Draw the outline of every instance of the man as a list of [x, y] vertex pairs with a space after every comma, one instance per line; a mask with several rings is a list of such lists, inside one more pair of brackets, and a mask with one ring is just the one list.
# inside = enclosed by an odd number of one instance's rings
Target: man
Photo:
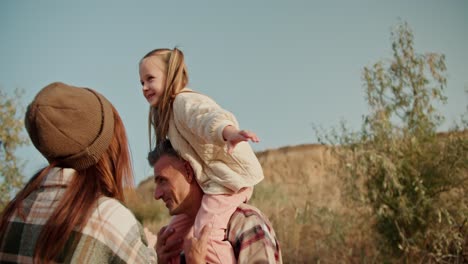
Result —
[[[184, 227], [192, 225], [200, 207], [203, 193], [194, 176], [194, 172], [189, 162], [184, 160], [180, 156], [173, 148], [168, 140], [158, 145], [156, 149], [148, 154], [149, 165], [154, 166], [154, 178], [156, 185], [154, 196], [156, 200], [163, 200], [172, 216], [171, 223], [172, 228], [163, 227], [158, 234], [156, 249], [158, 256], [158, 263], [169, 263], [181, 254], [182, 259], [186, 258], [188, 263], [204, 263], [204, 257], [206, 253], [207, 234], [211, 231], [210, 227], [205, 227], [199, 240], [193, 237], [193, 229]], [[282, 263], [281, 252], [275, 233], [270, 223], [258, 209], [248, 204], [241, 204], [233, 214], [229, 222], [226, 232], [226, 237], [233, 247], [235, 256], [238, 263]], [[187, 256], [182, 253], [183, 248]]]

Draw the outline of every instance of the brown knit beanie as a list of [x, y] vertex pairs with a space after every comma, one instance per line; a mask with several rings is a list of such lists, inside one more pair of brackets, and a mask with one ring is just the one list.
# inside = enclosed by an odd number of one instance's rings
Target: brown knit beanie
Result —
[[25, 118], [25, 126], [34, 145], [50, 163], [57, 162], [58, 166], [83, 170], [97, 163], [110, 144], [114, 133], [114, 121], [111, 103], [102, 95], [91, 89], [75, 87], [59, 82], [55, 82], [45, 87], [37, 94], [32, 103], [28, 106]]

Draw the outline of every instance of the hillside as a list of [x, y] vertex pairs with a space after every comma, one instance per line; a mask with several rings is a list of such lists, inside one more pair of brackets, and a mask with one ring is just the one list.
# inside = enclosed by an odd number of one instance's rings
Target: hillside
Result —
[[[256, 186], [250, 203], [259, 208], [271, 220], [282, 247], [283, 259], [285, 263], [360, 263], [364, 262], [381, 263], [387, 256], [381, 252], [382, 236], [375, 229], [378, 217], [369, 205], [358, 203], [342, 192], [350, 190], [343, 183], [342, 173], [347, 173], [339, 165], [330, 146], [314, 144], [290, 146], [255, 153], [264, 169], [265, 179]], [[169, 216], [163, 202], [153, 200], [154, 184], [151, 177], [140, 184], [135, 195], [130, 197], [129, 207], [142, 222], [144, 226], [155, 232], [168, 223]], [[440, 199], [434, 201], [449, 207], [455, 215], [460, 212], [461, 225], [456, 223], [441, 225], [441, 218], [433, 223], [432, 230], [436, 230], [445, 239], [447, 234], [453, 234], [466, 251], [466, 221], [466, 187], [466, 181], [459, 187], [440, 195]], [[457, 133], [438, 133], [442, 147], [448, 143], [444, 158], [451, 157], [459, 138], [461, 147], [466, 150], [466, 138], [468, 134], [465, 130]], [[466, 155], [461, 155], [459, 161], [465, 163]], [[462, 172], [466, 180], [466, 164]], [[395, 263], [399, 263], [399, 256], [395, 256]], [[449, 222], [456, 218], [447, 218]]]
[[[264, 172], [265, 178], [256, 188], [254, 194], [254, 198], [257, 193], [262, 193], [263, 189], [269, 189], [273, 187], [276, 193], [271, 195], [274, 200], [275, 196], [281, 195], [284, 200], [294, 201], [299, 200], [303, 202], [309, 201], [313, 201], [314, 205], [319, 207], [324, 206], [334, 210], [338, 210], [342, 209], [340, 198], [342, 182], [339, 178], [337, 170], [334, 170], [337, 160], [333, 157], [331, 147], [326, 145], [318, 144], [302, 144], [304, 145], [289, 146], [257, 152], [256, 154], [262, 166]], [[137, 191], [145, 202], [153, 202], [153, 194], [154, 184], [151, 177], [138, 184]], [[459, 132], [440, 132], [437, 134], [440, 139], [447, 139], [454, 136], [468, 136], [468, 130], [464, 130]], [[297, 204], [298, 207], [302, 206]]]
[[[327, 165], [332, 165], [334, 161], [332, 157], [330, 148], [326, 145], [312, 144], [303, 144], [305, 145], [290, 146], [267, 150], [256, 153], [264, 171], [265, 178], [263, 182], [259, 184], [260, 189], [262, 185], [280, 184], [286, 193], [297, 192], [304, 190], [299, 193], [294, 193], [298, 196], [306, 195], [320, 205], [326, 205], [330, 207], [335, 207], [339, 206], [339, 189], [340, 185], [335, 173], [330, 172], [325, 169]], [[151, 177], [139, 183], [137, 191], [144, 196], [144, 200], [148, 201], [152, 199], [152, 190], [154, 186]], [[308, 188], [296, 188], [299, 186], [308, 186]]]

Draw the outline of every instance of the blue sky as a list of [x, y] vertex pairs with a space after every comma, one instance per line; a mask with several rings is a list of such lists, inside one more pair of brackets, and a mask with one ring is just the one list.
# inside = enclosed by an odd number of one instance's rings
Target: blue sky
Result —
[[[361, 73], [363, 68], [391, 55], [390, 29], [401, 20], [407, 21], [414, 31], [416, 52], [437, 52], [445, 54], [448, 71], [447, 104], [440, 109], [447, 119], [444, 128], [448, 127], [466, 111], [468, 98], [464, 91], [468, 86], [468, 1], [460, 0], [377, 1], [373, 0], [343, 1], [139, 1], [55, 1], [9, 0], [0, 2], [0, 88], [12, 93], [15, 88], [25, 89], [24, 105], [28, 104], [41, 88], [53, 81], [61, 81], [74, 85], [94, 88], [106, 96], [116, 106], [124, 121], [129, 137], [137, 183], [153, 173], [145, 160], [148, 149], [147, 120], [148, 106], [141, 93], [138, 72], [138, 61], [146, 53], [155, 48], [178, 46], [185, 53], [190, 77], [190, 87], [208, 95], [237, 116], [242, 128], [253, 130], [259, 135], [261, 142], [252, 146], [257, 151], [291, 145], [316, 142], [312, 123], [327, 129], [345, 120], [351, 128], [358, 129], [367, 110]], [[23, 172], [28, 176], [47, 163], [31, 145], [18, 151], [18, 155], [28, 162]]]

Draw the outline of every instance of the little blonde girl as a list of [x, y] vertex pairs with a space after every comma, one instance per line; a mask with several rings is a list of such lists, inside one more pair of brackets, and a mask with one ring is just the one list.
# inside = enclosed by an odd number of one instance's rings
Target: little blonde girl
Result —
[[[188, 76], [183, 54], [178, 48], [172, 49], [155, 49], [144, 56], [139, 63], [139, 71], [143, 94], [150, 105], [149, 121], [150, 147], [152, 147], [152, 138], [151, 133], [154, 127], [157, 145], [168, 138], [182, 157], [190, 163], [194, 171], [198, 183], [204, 192], [202, 203], [194, 222], [187, 221], [174, 216], [169, 226], [181, 230], [188, 229], [180, 227], [181, 223], [193, 225], [193, 235], [199, 238], [203, 226], [208, 225], [213, 226], [208, 245], [207, 263], [236, 263], [232, 248], [228, 241], [224, 241], [225, 233], [229, 219], [237, 206], [251, 198], [254, 185], [260, 182], [264, 178], [261, 166], [253, 151], [247, 141], [259, 142], [258, 138], [255, 133], [240, 129], [234, 115], [220, 107], [216, 102], [206, 96], [187, 88]], [[187, 234], [179, 234], [180, 238]]]

